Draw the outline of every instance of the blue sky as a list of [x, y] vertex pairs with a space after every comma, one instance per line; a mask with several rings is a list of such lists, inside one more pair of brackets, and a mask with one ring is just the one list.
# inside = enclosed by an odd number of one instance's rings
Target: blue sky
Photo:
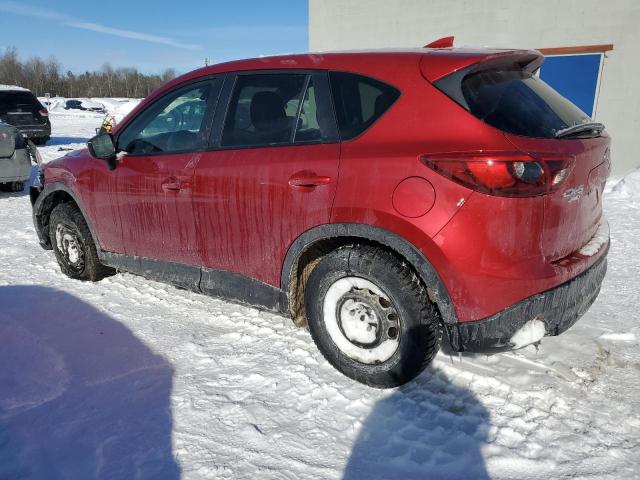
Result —
[[43, 57], [54, 55], [65, 68], [77, 72], [97, 69], [107, 61], [114, 66], [136, 67], [147, 74], [171, 67], [182, 73], [201, 66], [206, 56], [213, 63], [234, 59], [279, 53], [302, 52], [308, 50], [307, 27], [308, 21], [307, 0], [170, 1], [166, 0], [142, 1], [131, 0], [81, 1], [60, 0], [50, 1], [27, 0], [11, 1], [0, 0], [0, 49], [15, 46], [23, 59], [36, 55]]

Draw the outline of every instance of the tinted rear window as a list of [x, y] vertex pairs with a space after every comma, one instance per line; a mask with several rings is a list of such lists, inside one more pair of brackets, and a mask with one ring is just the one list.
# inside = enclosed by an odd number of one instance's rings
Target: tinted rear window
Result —
[[521, 70], [490, 70], [471, 74], [464, 78], [461, 85], [462, 95], [467, 104], [467, 109], [476, 117], [494, 127], [509, 133], [530, 137], [553, 138], [556, 131], [581, 122], [590, 117], [535, 75]]
[[335, 108], [340, 134], [342, 140], [349, 140], [359, 135], [372, 125], [397, 99], [400, 95], [400, 91], [389, 85], [371, 78], [355, 74], [340, 72], [330, 72], [330, 79]]
[[26, 108], [33, 107], [34, 109], [38, 109], [42, 108], [38, 100], [31, 92], [23, 91], [18, 91], [14, 92], [0, 92], [0, 111], [4, 112], [9, 111], [18, 107]]

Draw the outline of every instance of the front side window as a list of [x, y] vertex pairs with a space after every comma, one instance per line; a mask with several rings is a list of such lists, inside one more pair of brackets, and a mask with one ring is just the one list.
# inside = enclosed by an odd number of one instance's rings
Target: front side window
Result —
[[118, 149], [134, 155], [198, 150], [206, 146], [206, 115], [212, 90], [210, 81], [181, 89], [162, 98], [134, 120], [127, 126], [118, 139]]
[[375, 121], [383, 115], [400, 96], [400, 91], [389, 85], [371, 78], [356, 74], [341, 72], [330, 72], [330, 80], [341, 140], [349, 140], [359, 135], [369, 128]]

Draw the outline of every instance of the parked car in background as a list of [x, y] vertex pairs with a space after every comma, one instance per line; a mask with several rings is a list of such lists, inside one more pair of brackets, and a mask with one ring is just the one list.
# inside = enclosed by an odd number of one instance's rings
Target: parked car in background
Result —
[[48, 141], [51, 135], [51, 126], [48, 111], [40, 102], [33, 93], [22, 87], [6, 85], [0, 85], [0, 120], [14, 126], [24, 135], [33, 141], [36, 145], [43, 145]]
[[104, 105], [100, 104], [100, 103], [89, 100], [72, 99], [68, 99], [65, 103], [64, 110], [76, 110], [89, 111], [99, 113], [105, 113], [106, 111]]
[[35, 146], [29, 145], [29, 141], [22, 135], [16, 127], [0, 122], [0, 190], [18, 192], [24, 190], [24, 183], [30, 179], [32, 160], [35, 160], [36, 150]]
[[62, 271], [72, 278], [95, 281], [120, 269], [291, 316], [297, 325], [308, 325], [313, 339], [327, 360], [348, 377], [376, 387], [398, 386], [417, 376], [435, 356], [444, 330], [454, 351], [521, 347], [567, 330], [595, 300], [606, 270], [609, 235], [602, 209], [602, 191], [610, 169], [609, 137], [599, 125], [534, 74], [544, 60], [540, 52], [524, 50], [472, 50], [428, 48], [418, 50], [291, 55], [233, 62], [200, 69], [174, 80], [151, 95], [110, 132], [96, 135], [87, 147], [47, 164], [31, 192], [35, 225], [42, 247], [53, 250]]

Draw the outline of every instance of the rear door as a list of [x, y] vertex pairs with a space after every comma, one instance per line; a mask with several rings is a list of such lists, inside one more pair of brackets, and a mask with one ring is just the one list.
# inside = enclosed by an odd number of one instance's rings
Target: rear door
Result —
[[298, 236], [312, 227], [329, 222], [332, 204], [336, 192], [340, 148], [331, 106], [327, 76], [324, 72], [277, 71], [264, 73], [249, 72], [229, 76], [222, 98], [229, 98], [226, 118], [224, 109], [218, 109], [213, 138], [216, 148], [203, 154], [197, 166], [193, 194], [193, 206], [201, 244], [203, 265], [208, 268], [236, 272], [279, 287], [280, 270], [287, 249]]
[[220, 87], [220, 80], [208, 79], [177, 87], [143, 110], [117, 137], [118, 149], [127, 153], [120, 160], [114, 172], [117, 178], [114, 199], [122, 225], [122, 241], [127, 255], [193, 265], [200, 263], [192, 204], [193, 177], [195, 166], [207, 148], [212, 118]]

